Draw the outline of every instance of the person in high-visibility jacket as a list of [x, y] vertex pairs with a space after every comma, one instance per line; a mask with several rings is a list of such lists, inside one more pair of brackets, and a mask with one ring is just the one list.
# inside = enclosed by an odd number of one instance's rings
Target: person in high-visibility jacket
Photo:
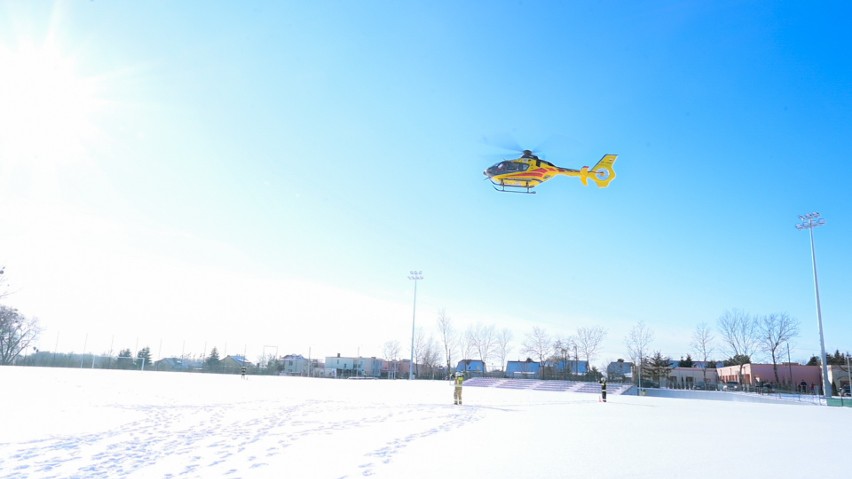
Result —
[[462, 404], [462, 387], [464, 379], [463, 374], [456, 371], [454, 379], [454, 402], [457, 406]]

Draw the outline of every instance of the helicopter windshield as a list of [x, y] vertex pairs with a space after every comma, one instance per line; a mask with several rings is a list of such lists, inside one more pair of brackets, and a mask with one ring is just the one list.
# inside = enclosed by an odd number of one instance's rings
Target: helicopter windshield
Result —
[[494, 167], [499, 173], [512, 172], [525, 171], [528, 169], [529, 165], [525, 163], [516, 162], [512, 161], [505, 161], [500, 163], [499, 163]]

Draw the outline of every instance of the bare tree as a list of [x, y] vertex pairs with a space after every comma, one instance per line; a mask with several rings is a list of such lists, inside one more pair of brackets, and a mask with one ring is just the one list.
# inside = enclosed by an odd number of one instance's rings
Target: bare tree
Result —
[[725, 312], [718, 320], [719, 331], [724, 345], [728, 352], [732, 355], [732, 359], [739, 367], [738, 375], [740, 383], [742, 383], [742, 367], [750, 361], [752, 355], [756, 352], [759, 341], [759, 335], [758, 322], [751, 316], [739, 310], [731, 310]]
[[625, 339], [625, 344], [628, 349], [628, 353], [636, 366], [639, 373], [639, 387], [641, 387], [641, 371], [643, 358], [648, 356], [649, 349], [654, 337], [653, 331], [641, 320], [631, 329]]
[[439, 352], [434, 337], [430, 336], [426, 337], [422, 330], [418, 330], [416, 337], [416, 361], [418, 368], [417, 373], [418, 377], [429, 375], [434, 379], [435, 367], [440, 363], [439, 356]]
[[590, 369], [591, 367], [592, 359], [595, 357], [607, 333], [603, 328], [597, 327], [588, 328], [582, 327], [577, 329], [576, 343], [579, 349], [583, 354], [587, 361]]
[[571, 353], [578, 350], [576, 339], [572, 337], [562, 338], [556, 339], [553, 343], [553, 354], [556, 358], [560, 358], [564, 362], [563, 367], [566, 380], [568, 376], [566, 375], [575, 373], [574, 368], [569, 368], [569, 358], [571, 357]]
[[776, 385], [780, 382], [778, 373], [777, 362], [777, 353], [782, 343], [787, 343], [791, 339], [799, 334], [799, 322], [785, 313], [774, 313], [762, 317], [759, 322], [758, 328], [759, 332], [759, 345], [763, 351], [769, 354], [772, 360]]
[[429, 353], [426, 349], [428, 342], [431, 338], [427, 337], [422, 327], [416, 327], [414, 342], [415, 343], [414, 354], [414, 360], [415, 364], [410, 366], [415, 369], [413, 369], [415, 376], [419, 377], [421, 372], [419, 368], [422, 363], [423, 358]]
[[493, 354], [497, 344], [497, 339], [494, 325], [484, 325], [478, 322], [471, 330], [471, 339], [473, 347], [481, 360], [486, 364]]
[[390, 362], [389, 366], [388, 375], [389, 378], [395, 378], [398, 372], [398, 361], [401, 348], [400, 342], [397, 340], [389, 340], [384, 343], [383, 348], [383, 353], [384, 359]]
[[694, 333], [693, 334], [691, 346], [696, 355], [702, 360], [704, 365], [703, 369], [704, 383], [706, 388], [707, 381], [706, 372], [710, 355], [712, 354], [714, 337], [711, 328], [705, 323], [703, 322], [698, 324]]
[[[549, 334], [543, 329], [537, 326], [526, 336], [522, 346], [522, 353], [537, 358], [542, 367], [544, 363], [551, 351], [553, 342]], [[543, 373], [543, 366], [541, 369]]]
[[5, 289], [4, 282], [5, 284], [5, 277], [3, 276], [5, 272], [5, 266], [0, 265], [0, 299], [1, 299], [9, 294], [8, 293]]
[[468, 326], [463, 335], [459, 336], [459, 343], [463, 357], [462, 359], [472, 359], [476, 351], [475, 346], [474, 333], [472, 327]]
[[448, 371], [452, 369], [452, 357], [456, 350], [458, 340], [457, 339], [457, 335], [453, 326], [451, 318], [447, 315], [445, 309], [441, 309], [438, 313], [437, 325], [439, 334], [439, 340], [442, 344], [444, 354]]
[[28, 318], [21, 314], [15, 309], [0, 304], [0, 365], [6, 365], [13, 364], [17, 357], [37, 339], [40, 332], [39, 324], [37, 318]]
[[498, 332], [497, 336], [496, 353], [500, 361], [500, 370], [504, 370], [507, 363], [507, 359], [511, 349], [510, 343], [513, 337], [512, 333], [508, 328], [503, 328]]
[[398, 340], [389, 340], [384, 343], [383, 348], [383, 355], [386, 360], [397, 360], [399, 357], [401, 346]]

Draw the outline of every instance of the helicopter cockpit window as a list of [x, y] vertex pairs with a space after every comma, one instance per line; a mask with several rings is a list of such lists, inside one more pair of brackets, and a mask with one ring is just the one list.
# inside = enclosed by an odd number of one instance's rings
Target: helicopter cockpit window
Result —
[[509, 161], [505, 161], [496, 165], [495, 168], [498, 172], [512, 172], [525, 171], [528, 169], [529, 165], [525, 163], [521, 163]]

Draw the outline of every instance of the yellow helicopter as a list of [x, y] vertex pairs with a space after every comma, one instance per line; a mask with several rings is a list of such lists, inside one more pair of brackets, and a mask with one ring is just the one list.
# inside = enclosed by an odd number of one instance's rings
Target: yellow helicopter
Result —
[[579, 177], [583, 185], [587, 185], [590, 178], [600, 188], [607, 187], [616, 175], [613, 167], [618, 155], [612, 154], [607, 154], [593, 167], [584, 166], [579, 170], [559, 167], [547, 161], [541, 159], [530, 150], [524, 150], [520, 158], [502, 161], [486, 169], [483, 173], [491, 182], [495, 189], [502, 192], [508, 192], [534, 194], [533, 188], [541, 183], [559, 175]]

